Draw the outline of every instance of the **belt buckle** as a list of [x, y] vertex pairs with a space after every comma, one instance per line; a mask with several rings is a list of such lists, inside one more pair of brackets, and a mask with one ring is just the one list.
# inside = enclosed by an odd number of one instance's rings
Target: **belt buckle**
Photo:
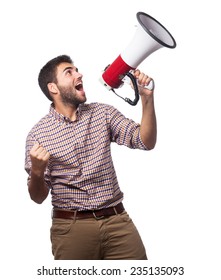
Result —
[[92, 212], [95, 219], [98, 220], [105, 218], [105, 216], [103, 216], [97, 217], [94, 211]]

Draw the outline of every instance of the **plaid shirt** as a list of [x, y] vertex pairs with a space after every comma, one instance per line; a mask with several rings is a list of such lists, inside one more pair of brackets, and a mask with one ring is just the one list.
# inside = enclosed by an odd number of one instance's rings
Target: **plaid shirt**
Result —
[[126, 118], [116, 109], [112, 106], [98, 103], [93, 103], [89, 104], [81, 104], [77, 111], [77, 119], [73, 121], [55, 111], [53, 104], [51, 105], [49, 113], [44, 117], [32, 128], [27, 137], [26, 142], [25, 170], [29, 173], [28, 180], [30, 180], [31, 161], [29, 156], [31, 147], [37, 142], [47, 149], [50, 154], [48, 166], [45, 172], [45, 181], [47, 185], [51, 190], [52, 200], [52, 205], [57, 208], [83, 210], [98, 209], [115, 206], [123, 200], [123, 194], [120, 189], [112, 160], [110, 146], [111, 142], [115, 142], [120, 145], [124, 145], [133, 149], [141, 149], [146, 150], [146, 146], [142, 143], [140, 135], [140, 125]]

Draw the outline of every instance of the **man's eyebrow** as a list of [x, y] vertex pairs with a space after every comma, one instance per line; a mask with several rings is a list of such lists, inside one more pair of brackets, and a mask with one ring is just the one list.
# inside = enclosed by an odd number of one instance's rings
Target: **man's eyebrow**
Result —
[[67, 70], [71, 69], [71, 70], [75, 69], [76, 72], [78, 72], [78, 68], [77, 68], [73, 66], [69, 66], [67, 67], [62, 71], [65, 72]]
[[66, 67], [63, 71], [64, 72], [67, 70], [71, 69], [71, 70], [75, 68], [71, 66]]

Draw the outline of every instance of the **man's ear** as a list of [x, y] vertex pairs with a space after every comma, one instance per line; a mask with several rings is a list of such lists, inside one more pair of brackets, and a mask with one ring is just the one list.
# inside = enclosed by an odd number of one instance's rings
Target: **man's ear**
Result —
[[47, 86], [50, 93], [55, 94], [58, 92], [58, 89], [56, 84], [54, 83], [48, 83]]

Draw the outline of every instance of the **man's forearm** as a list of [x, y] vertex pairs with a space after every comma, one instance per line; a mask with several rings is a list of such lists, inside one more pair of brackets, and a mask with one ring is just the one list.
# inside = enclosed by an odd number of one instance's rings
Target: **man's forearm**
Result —
[[29, 193], [32, 200], [39, 204], [40, 204], [47, 198], [49, 191], [48, 187], [46, 185], [44, 180], [44, 176], [40, 175], [38, 175], [32, 172], [31, 175], [31, 177], [28, 186]]
[[148, 97], [142, 96], [141, 95], [142, 105], [142, 117], [140, 130], [141, 136], [141, 138], [143, 142], [148, 149], [152, 149], [155, 147], [157, 136], [157, 123], [156, 119], [154, 103], [154, 99], [153, 95]]

